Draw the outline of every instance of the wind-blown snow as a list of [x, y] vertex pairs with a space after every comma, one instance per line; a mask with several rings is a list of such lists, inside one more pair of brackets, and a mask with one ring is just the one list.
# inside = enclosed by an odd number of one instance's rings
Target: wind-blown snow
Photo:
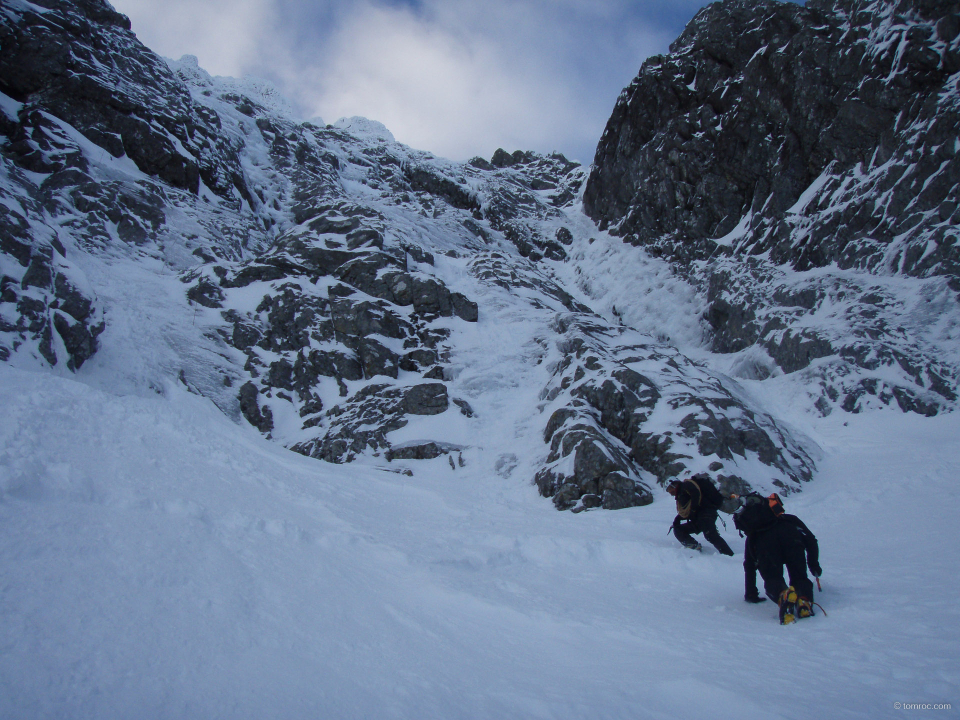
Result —
[[665, 533], [675, 511], [665, 494], [653, 506], [610, 513], [557, 513], [529, 484], [488, 472], [477, 462], [455, 470], [440, 461], [412, 478], [369, 468], [333, 466], [295, 455], [224, 417], [210, 402], [171, 384], [153, 398], [106, 393], [75, 380], [0, 366], [0, 523], [0, 599], [4, 624], [0, 653], [0, 717], [408, 718], [624, 718], [897, 717], [892, 703], [956, 702], [959, 668], [958, 546], [948, 537], [960, 493], [954, 479], [960, 457], [959, 418], [880, 413], [797, 420], [828, 452], [815, 485], [787, 502], [821, 540], [824, 592], [816, 597], [829, 614], [781, 628], [771, 603], [752, 606], [742, 602], [741, 540], [728, 528], [724, 533], [739, 556], [691, 555]]

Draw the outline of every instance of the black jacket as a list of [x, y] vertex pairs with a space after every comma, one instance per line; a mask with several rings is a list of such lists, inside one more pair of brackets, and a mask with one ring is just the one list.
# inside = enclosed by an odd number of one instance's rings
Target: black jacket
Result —
[[[788, 514], [781, 514], [777, 520], [777, 524], [785, 524], [795, 527], [799, 534], [806, 552], [808, 567], [814, 575], [820, 576], [818, 540], [805, 524], [796, 516]], [[746, 570], [756, 570], [758, 550], [762, 552], [764, 530], [747, 536], [745, 546], [744, 565]]]
[[706, 516], [716, 516], [719, 506], [716, 498], [719, 494], [715, 487], [711, 484], [707, 487], [706, 483], [712, 482], [704, 475], [702, 480], [699, 475], [681, 482], [676, 494], [676, 502], [679, 520], [695, 520], [701, 512]]

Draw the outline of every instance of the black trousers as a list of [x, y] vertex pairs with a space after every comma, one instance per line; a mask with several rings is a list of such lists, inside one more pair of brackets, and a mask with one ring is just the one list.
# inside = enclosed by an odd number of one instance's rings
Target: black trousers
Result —
[[744, 598], [755, 598], [759, 597], [759, 593], [756, 576], [758, 568], [756, 555], [753, 546], [753, 540], [748, 536], [744, 548], [744, 559], [743, 561], [745, 584]]
[[702, 509], [693, 517], [681, 523], [679, 515], [673, 525], [675, 537], [685, 546], [690, 547], [697, 544], [692, 535], [702, 533], [705, 539], [709, 541], [722, 554], [731, 556], [735, 554], [717, 530], [716, 525], [718, 517], [717, 510]]
[[794, 525], [779, 522], [768, 530], [755, 534], [748, 542], [755, 556], [757, 568], [764, 582], [765, 593], [773, 601], [778, 601], [780, 595], [787, 587], [783, 574], [783, 569], [786, 565], [790, 583], [800, 596], [813, 600], [813, 584], [807, 574], [805, 547], [801, 533]]

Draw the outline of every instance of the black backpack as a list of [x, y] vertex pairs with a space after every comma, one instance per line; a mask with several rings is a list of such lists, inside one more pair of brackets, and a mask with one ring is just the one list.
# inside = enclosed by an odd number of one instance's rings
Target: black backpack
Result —
[[710, 479], [708, 475], [702, 473], [692, 476], [691, 480], [697, 484], [701, 492], [701, 505], [715, 509], [720, 509], [724, 501], [724, 497]]
[[757, 493], [753, 492], [740, 498], [744, 506], [733, 515], [735, 527], [743, 534], [750, 535], [770, 528], [775, 524], [784, 511], [782, 502], [776, 492], [765, 498]]

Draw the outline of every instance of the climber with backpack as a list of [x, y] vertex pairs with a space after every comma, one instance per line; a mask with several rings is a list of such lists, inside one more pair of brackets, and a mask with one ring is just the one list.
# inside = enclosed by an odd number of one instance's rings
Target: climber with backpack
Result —
[[700, 473], [682, 481], [673, 480], [666, 487], [667, 492], [676, 498], [677, 515], [671, 528], [675, 536], [685, 547], [696, 550], [702, 550], [700, 543], [693, 539], [692, 535], [700, 533], [717, 548], [722, 555], [734, 556], [734, 552], [719, 533], [716, 527], [718, 512], [723, 502], [723, 497], [706, 473]]
[[[818, 579], [822, 572], [819, 563], [819, 547], [815, 536], [799, 518], [785, 513], [781, 499], [777, 493], [764, 497], [755, 492], [739, 498], [741, 506], [734, 515], [735, 526], [746, 539], [744, 555], [745, 601], [753, 603], [764, 602], [757, 589], [756, 573], [758, 569], [763, 580], [766, 595], [778, 604], [781, 624], [789, 624], [800, 618], [813, 617], [813, 584], [807, 575], [807, 569]], [[790, 582], [789, 587], [782, 576], [786, 564]]]

